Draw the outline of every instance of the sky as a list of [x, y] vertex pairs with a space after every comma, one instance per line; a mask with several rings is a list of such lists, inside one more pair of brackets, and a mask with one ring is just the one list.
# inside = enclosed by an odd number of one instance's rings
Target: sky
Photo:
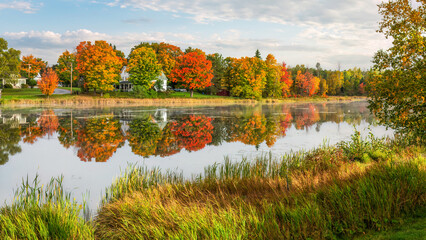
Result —
[[201, 49], [207, 53], [219, 53], [226, 57], [254, 56], [257, 48], [264, 59], [271, 52], [279, 62], [284, 61], [291, 66], [302, 64], [309, 67], [314, 67], [318, 61], [324, 69], [337, 69], [338, 65], [343, 69], [358, 67], [365, 70], [372, 66], [371, 60], [377, 50], [388, 48], [392, 42], [376, 31], [381, 18], [378, 11], [379, 0], [38, 0], [0, 0], [0, 36], [8, 41], [10, 47], [21, 50], [23, 56], [32, 54], [43, 59], [51, 65], [55, 64], [60, 54], [66, 50], [75, 51], [75, 47], [82, 41], [105, 40], [115, 45], [127, 55], [132, 47], [141, 42], [168, 42], [184, 49], [189, 46]]

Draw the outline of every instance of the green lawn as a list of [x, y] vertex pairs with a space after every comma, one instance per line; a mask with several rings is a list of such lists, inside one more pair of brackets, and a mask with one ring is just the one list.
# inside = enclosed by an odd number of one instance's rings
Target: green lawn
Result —
[[[20, 89], [13, 89], [5, 88], [7, 89], [2, 89], [1, 99], [8, 100], [32, 99], [38, 99], [47, 98], [41, 93], [40, 89], [36, 88], [30, 89], [32, 88]], [[69, 95], [53, 95], [49, 98], [59, 99], [57, 98], [67, 98], [72, 97]]]
[[[165, 96], [163, 97], [176, 98], [190, 98], [190, 92], [175, 92], [168, 94], [160, 93], [159, 96], [160, 98], [163, 94]], [[232, 98], [230, 97], [221, 96], [213, 95], [202, 94], [200, 93], [194, 92], [193, 94], [193, 98], [200, 99], [204, 99], [221, 98]]]
[[360, 240], [417, 240], [426, 240], [426, 216], [421, 216], [423, 217], [419, 218], [408, 220], [401, 226], [395, 227], [388, 231], [370, 233], [365, 236], [360, 237], [355, 239]]
[[[74, 87], [72, 88], [73, 92], [79, 92], [82, 90], [78, 87]], [[58, 87], [58, 89], [72, 90], [71, 89], [71, 87]]]

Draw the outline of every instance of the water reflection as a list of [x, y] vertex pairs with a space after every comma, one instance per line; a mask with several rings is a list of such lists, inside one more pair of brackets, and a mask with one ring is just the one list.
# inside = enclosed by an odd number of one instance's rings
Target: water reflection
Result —
[[143, 157], [157, 156], [164, 157], [173, 155], [180, 152], [184, 149], [189, 152], [197, 151], [209, 146], [218, 146], [226, 142], [238, 142], [258, 148], [263, 143], [272, 148], [279, 138], [284, 138], [288, 130], [293, 126], [298, 130], [313, 131], [320, 131], [321, 125], [326, 122], [355, 124], [359, 125], [363, 120], [369, 123], [374, 122], [364, 102], [347, 104], [311, 104], [242, 106], [203, 108], [143, 109], [136, 108], [107, 110], [103, 109], [87, 110], [37, 110], [3, 111], [1, 116], [2, 122], [0, 126], [0, 164], [5, 164], [11, 155], [21, 152], [20, 139], [24, 143], [33, 144], [43, 137], [53, 141], [59, 141], [64, 148], [73, 148], [79, 159], [85, 162], [107, 162], [119, 148], [123, 147], [126, 142], [134, 154]]

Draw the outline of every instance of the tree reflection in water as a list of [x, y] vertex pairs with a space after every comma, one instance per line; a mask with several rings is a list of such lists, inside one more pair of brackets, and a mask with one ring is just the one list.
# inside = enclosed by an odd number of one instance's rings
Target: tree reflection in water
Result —
[[278, 139], [286, 136], [289, 129], [293, 127], [298, 130], [309, 131], [314, 124], [319, 132], [322, 123], [327, 122], [359, 124], [364, 120], [371, 123], [373, 119], [365, 105], [360, 104], [356, 109], [353, 105], [337, 104], [300, 104], [298, 105], [263, 105], [251, 107], [237, 106], [225, 108], [216, 107], [211, 113], [207, 111], [196, 114], [183, 115], [177, 110], [170, 109], [168, 117], [163, 113], [161, 119], [155, 114], [146, 113], [132, 115], [125, 114], [125, 111], [111, 110], [96, 110], [93, 117], [87, 119], [87, 113], [74, 110], [56, 113], [52, 110], [44, 110], [39, 115], [32, 113], [26, 115], [26, 123], [20, 123], [13, 127], [9, 124], [0, 124], [0, 164], [7, 162], [9, 156], [22, 151], [18, 142], [22, 139], [23, 143], [34, 144], [41, 137], [47, 136], [53, 140], [55, 135], [64, 148], [75, 148], [80, 161], [87, 161], [106, 162], [127, 140], [133, 153], [142, 157], [157, 156], [166, 157], [177, 153], [184, 149], [190, 152], [200, 150], [209, 145], [218, 146], [225, 142], [237, 142], [258, 147], [264, 142], [268, 147], [272, 147]]

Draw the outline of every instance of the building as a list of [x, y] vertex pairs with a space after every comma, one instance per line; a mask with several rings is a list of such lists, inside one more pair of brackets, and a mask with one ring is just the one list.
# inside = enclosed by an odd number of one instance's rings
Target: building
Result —
[[21, 88], [22, 84], [26, 84], [26, 78], [21, 78], [20, 75], [15, 74], [11, 74], [9, 78], [3, 79], [2, 80], [2, 85], [4, 86], [6, 84], [11, 84], [13, 88]]
[[[125, 92], [129, 92], [133, 90], [133, 85], [128, 79], [131, 75], [127, 72], [127, 68], [128, 67], [124, 66], [121, 71], [120, 76], [120, 81], [118, 85], [116, 85], [116, 90], [118, 91]], [[168, 79], [167, 78], [163, 72], [161, 72], [161, 74], [152, 82], [154, 85], [154, 89], [157, 91], [166, 91], [167, 89], [167, 83]], [[158, 81], [160, 81], [159, 88], [157, 84], [154, 84]]]

